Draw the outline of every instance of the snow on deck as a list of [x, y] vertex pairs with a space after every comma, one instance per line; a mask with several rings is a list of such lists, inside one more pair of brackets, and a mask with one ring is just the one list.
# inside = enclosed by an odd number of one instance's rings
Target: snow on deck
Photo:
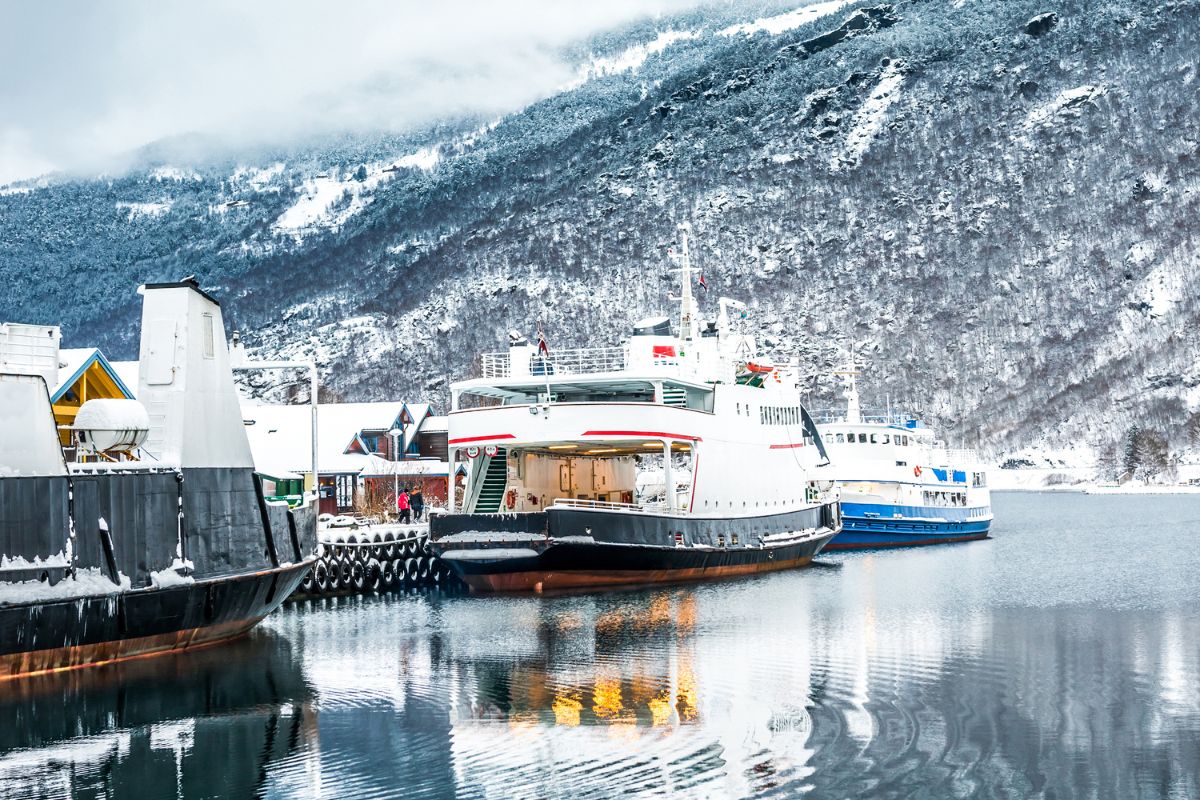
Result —
[[78, 569], [74, 578], [68, 577], [53, 585], [39, 581], [7, 582], [0, 581], [0, 604], [13, 604], [48, 601], [115, 594], [129, 590], [131, 586], [130, 578], [120, 574], [121, 585], [114, 584], [97, 568]]
[[905, 76], [899, 62], [892, 61], [882, 69], [880, 80], [862, 106], [854, 116], [851, 129], [847, 135], [842, 152], [834, 156], [833, 163], [834, 170], [857, 165], [883, 127], [888, 109], [900, 96], [899, 90]]
[[779, 15], [757, 19], [753, 22], [736, 25], [718, 31], [718, 35], [731, 36], [740, 34], [752, 35], [762, 31], [775, 35], [800, 27], [822, 17], [832, 14], [850, 4], [854, 0], [829, 0], [825, 2], [816, 3], [798, 8], [792, 11]]

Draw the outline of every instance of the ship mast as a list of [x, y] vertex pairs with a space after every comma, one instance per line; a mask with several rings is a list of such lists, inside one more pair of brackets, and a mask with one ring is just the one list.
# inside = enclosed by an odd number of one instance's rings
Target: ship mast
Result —
[[847, 403], [846, 422], [850, 424], [858, 424], [862, 422], [860, 400], [856, 383], [856, 378], [859, 372], [852, 360], [844, 370], [834, 373], [843, 377], [846, 384], [844, 393]]
[[680, 315], [680, 336], [685, 341], [690, 341], [696, 338], [695, 323], [696, 308], [693, 297], [691, 283], [691, 275], [695, 270], [690, 264], [689, 235], [690, 225], [685, 223], [680, 225], [681, 239], [681, 266], [679, 270], [682, 274], [681, 308]]

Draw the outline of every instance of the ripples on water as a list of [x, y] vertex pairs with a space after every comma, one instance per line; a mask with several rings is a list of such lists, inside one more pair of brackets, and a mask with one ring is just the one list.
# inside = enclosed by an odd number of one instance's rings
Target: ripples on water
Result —
[[0, 686], [0, 795], [103, 797], [606, 797], [610, 796], [775, 797], [1190, 798], [1200, 796], [1200, 623], [1197, 618], [1199, 499], [1000, 495], [995, 540], [919, 551], [827, 556], [814, 569], [717, 584], [574, 596], [493, 598], [426, 594], [289, 605], [243, 642], [197, 653]]

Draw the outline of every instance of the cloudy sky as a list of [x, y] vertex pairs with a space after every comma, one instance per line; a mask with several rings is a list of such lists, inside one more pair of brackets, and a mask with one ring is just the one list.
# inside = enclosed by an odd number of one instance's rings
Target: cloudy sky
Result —
[[0, 1], [0, 184], [57, 169], [99, 168], [119, 154], [166, 136], [196, 132], [247, 143], [284, 141], [293, 135], [333, 130], [398, 128], [459, 109], [492, 114], [513, 110], [571, 80], [573, 71], [556, 56], [563, 44], [640, 17], [670, 12], [696, 4], [696, 0], [332, 0], [205, 0], [201, 2], [31, 2]]

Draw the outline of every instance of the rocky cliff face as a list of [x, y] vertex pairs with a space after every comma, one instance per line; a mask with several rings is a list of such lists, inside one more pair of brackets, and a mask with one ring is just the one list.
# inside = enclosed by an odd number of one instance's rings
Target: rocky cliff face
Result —
[[250, 343], [266, 355], [317, 355], [331, 389], [349, 399], [399, 395], [445, 405], [447, 381], [469, 375], [476, 353], [501, 348], [506, 330], [543, 326], [555, 346], [614, 343], [635, 318], [667, 308], [666, 255], [679, 222], [690, 221], [711, 304], [724, 294], [751, 302], [750, 324], [781, 357], [796, 356], [806, 368], [815, 406], [834, 398], [833, 368], [853, 348], [869, 365], [862, 387], [868, 403], [908, 403], [958, 442], [1006, 456], [1028, 449], [1109, 454], [1131, 426], [1160, 431], [1176, 454], [1187, 450], [1200, 402], [1196, 325], [1200, 191], [1197, 74], [1200, 64], [1200, 2], [911, 0], [887, 3], [834, 1], [799, 7], [764, 2], [749, 13], [716, 7], [636, 26], [579, 46], [580, 81], [560, 93], [499, 121], [459, 120], [419, 134], [369, 137], [186, 163], [165, 144], [145, 153], [146, 169], [97, 179], [50, 178], [0, 189], [0, 318], [66, 322], [69, 340], [97, 342], [121, 357], [133, 349], [135, 282], [194, 273], [218, 292]]

